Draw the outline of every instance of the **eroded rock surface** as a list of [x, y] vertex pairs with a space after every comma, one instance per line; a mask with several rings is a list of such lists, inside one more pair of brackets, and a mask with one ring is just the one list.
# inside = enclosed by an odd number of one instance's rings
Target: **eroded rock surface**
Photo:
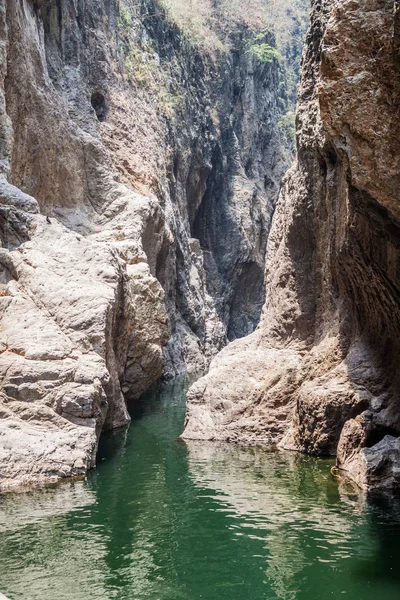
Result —
[[[70, 230], [56, 220], [40, 215], [35, 200], [3, 182], [2, 210], [23, 209], [23, 225], [29, 239], [13, 248], [0, 248], [1, 280], [0, 288], [1, 344], [0, 368], [2, 379], [1, 393], [0, 450], [1, 475], [6, 480], [23, 482], [36, 477], [56, 477], [82, 473], [94, 465], [98, 437], [103, 427], [118, 427], [130, 422], [121, 388], [122, 377], [127, 391], [135, 398], [162, 372], [162, 344], [168, 340], [167, 320], [162, 292], [156, 279], [150, 275], [147, 263], [127, 265], [111, 245], [92, 240]], [[135, 359], [138, 373], [131, 371], [132, 360], [140, 348], [140, 358]], [[143, 296], [139, 303], [136, 299], [141, 292]], [[142, 319], [148, 317], [145, 327]]]
[[298, 159], [286, 177], [275, 214], [267, 247], [266, 298], [261, 323], [252, 337], [230, 344], [212, 363], [210, 373], [190, 389], [185, 437], [199, 439], [240, 440], [275, 443], [282, 447], [317, 454], [338, 454], [338, 466], [366, 490], [398, 487], [398, 438], [400, 434], [399, 359], [400, 291], [399, 266], [400, 148], [399, 5], [391, 0], [346, 0], [336, 1], [314, 0], [311, 26], [303, 59], [297, 118]]
[[98, 2], [7, 0], [0, 5], [0, 421], [0, 486], [83, 473], [94, 465], [99, 435], [104, 428], [120, 427], [129, 421], [125, 399], [135, 400], [162, 374], [204, 370], [229, 338], [252, 332], [259, 318], [264, 296], [262, 285], [254, 285], [263, 270], [267, 235], [287, 154], [277, 124], [280, 115], [278, 87], [280, 72], [276, 61], [263, 65], [246, 51], [248, 28], [238, 25], [234, 47], [218, 61], [189, 43], [156, 2]]

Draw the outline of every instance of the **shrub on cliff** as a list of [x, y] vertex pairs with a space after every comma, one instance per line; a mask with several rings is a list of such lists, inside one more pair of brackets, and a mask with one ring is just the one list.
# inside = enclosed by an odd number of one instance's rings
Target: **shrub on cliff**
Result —
[[[252, 53], [259, 60], [266, 63], [282, 58], [282, 63], [285, 73], [285, 101], [294, 104], [296, 100], [296, 92], [301, 54], [309, 18], [310, 0], [156, 0], [160, 6], [175, 23], [192, 43], [196, 44], [212, 55], [219, 51], [227, 51], [231, 48], [233, 32], [245, 25], [253, 40]], [[274, 44], [269, 40], [262, 42], [256, 38], [268, 31], [274, 40]]]

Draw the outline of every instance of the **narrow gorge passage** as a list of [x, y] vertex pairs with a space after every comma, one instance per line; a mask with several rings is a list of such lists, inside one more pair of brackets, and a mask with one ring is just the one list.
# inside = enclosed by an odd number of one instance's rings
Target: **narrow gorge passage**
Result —
[[309, 0], [251, 0], [250, 12], [240, 1], [126, 0], [5, 0], [0, 6], [0, 490], [82, 474], [94, 467], [100, 432], [125, 425], [130, 421], [125, 402], [137, 399], [162, 375], [166, 380], [182, 373], [206, 372], [213, 358], [230, 341], [250, 334], [258, 324], [265, 296], [263, 281], [267, 240], [282, 178], [295, 154], [294, 116], [300, 59], [309, 15]]
[[369, 504], [353, 489], [339, 486], [328, 473], [333, 461], [234, 445], [184, 441], [177, 439], [183, 428], [186, 384], [182, 378], [165, 385], [159, 385], [133, 409], [131, 428], [106, 434], [101, 443], [97, 468], [85, 480], [67, 481], [56, 486], [17, 495], [6, 495], [0, 498], [0, 589], [13, 600], [201, 600], [314, 600], [347, 598], [353, 600], [396, 600], [400, 587], [399, 565], [400, 504], [395, 502]]
[[61, 600], [399, 600], [400, 587], [400, 0], [0, 0], [0, 600]]

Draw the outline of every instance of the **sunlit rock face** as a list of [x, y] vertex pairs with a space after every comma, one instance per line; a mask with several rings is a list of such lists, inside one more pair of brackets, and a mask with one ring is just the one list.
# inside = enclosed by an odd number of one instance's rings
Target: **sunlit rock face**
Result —
[[83, 473], [94, 465], [98, 439], [102, 429], [122, 426], [130, 420], [124, 400], [135, 400], [163, 373], [168, 377], [185, 370], [202, 372], [228, 339], [251, 333], [259, 319], [265, 293], [259, 277], [264, 269], [267, 235], [282, 173], [286, 168], [286, 153], [277, 123], [279, 119], [279, 67], [276, 61], [260, 65], [248, 51], [241, 30], [235, 48], [219, 61], [193, 47], [152, 0], [125, 6], [115, 0], [100, 2], [8, 0], [0, 5], [0, 374], [1, 378], [0, 427], [0, 474], [1, 486]]
[[190, 438], [259, 441], [314, 454], [337, 454], [338, 466], [366, 490], [398, 487], [398, 437], [400, 433], [399, 376], [399, 255], [400, 157], [399, 5], [391, 0], [361, 2], [354, 0], [330, 2], [315, 0], [303, 61], [297, 118], [298, 159], [286, 176], [274, 218], [267, 248], [266, 298], [260, 327], [251, 337], [228, 346], [212, 363], [210, 373], [190, 390], [185, 436]]

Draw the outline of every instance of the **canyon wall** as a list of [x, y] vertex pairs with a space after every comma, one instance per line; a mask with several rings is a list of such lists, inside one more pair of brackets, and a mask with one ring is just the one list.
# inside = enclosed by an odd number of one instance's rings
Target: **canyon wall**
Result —
[[400, 485], [400, 399], [399, 395], [400, 285], [400, 42], [399, 4], [397, 0], [313, 0], [312, 20], [303, 57], [297, 116], [297, 160], [286, 175], [269, 235], [265, 276], [266, 300], [259, 328], [247, 338], [233, 342], [212, 361], [210, 373], [189, 390], [185, 437], [269, 444], [319, 455], [337, 455], [337, 467], [365, 490], [392, 489]]
[[226, 341], [252, 332], [258, 322], [264, 299], [262, 280], [270, 221], [289, 151], [277, 124], [287, 108], [282, 90], [282, 70], [277, 60], [260, 61], [248, 49], [252, 33], [247, 25], [238, 22], [230, 34], [229, 47], [213, 56], [192, 43], [153, 0], [125, 2], [114, 0], [5, 0], [0, 6], [0, 485], [5, 487], [19, 483], [79, 474], [94, 466], [98, 440], [102, 429], [122, 426], [129, 421], [125, 399], [134, 400], [163, 373], [167, 377], [183, 371], [202, 371]]

